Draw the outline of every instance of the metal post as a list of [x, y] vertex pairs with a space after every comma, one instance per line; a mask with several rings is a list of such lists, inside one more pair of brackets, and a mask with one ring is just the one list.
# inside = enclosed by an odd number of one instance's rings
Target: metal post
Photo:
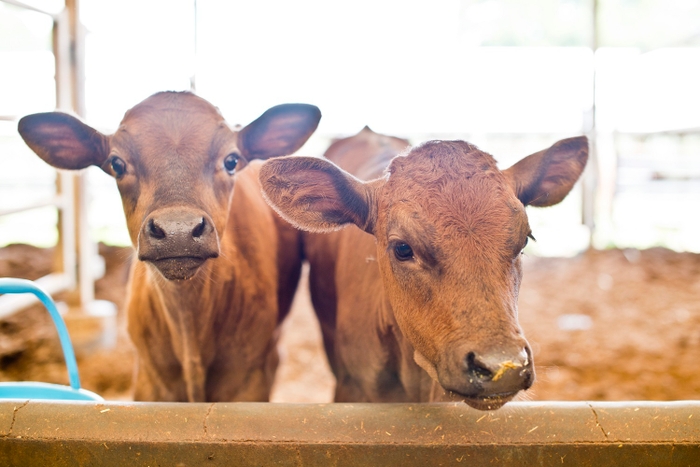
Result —
[[598, 181], [598, 166], [597, 149], [596, 126], [596, 65], [595, 56], [598, 45], [598, 0], [591, 0], [592, 4], [591, 39], [590, 46], [593, 53], [592, 102], [590, 110], [584, 116], [583, 129], [589, 140], [589, 160], [585, 171], [582, 178], [582, 221], [590, 230], [590, 245], [593, 246], [594, 231], [596, 226], [596, 214], [595, 209], [596, 201], [596, 193]]
[[[56, 247], [56, 256], [55, 267], [64, 273], [70, 280], [70, 290], [75, 290], [77, 283], [77, 267], [76, 240], [74, 228], [75, 220], [74, 210], [72, 204], [74, 197], [74, 174], [64, 171], [58, 171], [56, 177], [56, 190], [61, 203], [58, 209], [58, 221], [59, 241]], [[53, 39], [53, 51], [55, 59], [56, 106], [58, 110], [67, 111], [72, 110], [71, 93], [70, 52], [70, 39], [67, 26], [68, 14], [65, 9], [54, 18]]]
[[[99, 258], [95, 246], [90, 237], [87, 215], [88, 209], [88, 196], [87, 177], [85, 172], [60, 172], [60, 181], [61, 193], [70, 208], [62, 211], [63, 257], [64, 267], [73, 272], [74, 284], [73, 290], [68, 299], [69, 311], [65, 317], [77, 349], [92, 347], [96, 344], [104, 346], [112, 346], [116, 339], [116, 309], [113, 303], [95, 300], [94, 284], [95, 278], [94, 269]], [[55, 43], [57, 62], [56, 78], [57, 82], [57, 107], [62, 110], [69, 110], [81, 117], [85, 118], [85, 69], [84, 65], [85, 49], [85, 32], [79, 20], [79, 0], [66, 0], [65, 6], [56, 23]]]

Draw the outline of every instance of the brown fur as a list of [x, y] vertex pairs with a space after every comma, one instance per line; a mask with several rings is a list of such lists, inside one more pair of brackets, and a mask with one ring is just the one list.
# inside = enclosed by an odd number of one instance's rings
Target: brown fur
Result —
[[[20, 121], [19, 131], [30, 147], [47, 162], [59, 168], [78, 169], [95, 164], [117, 178], [131, 239], [140, 260], [133, 264], [127, 298], [128, 330], [138, 354], [134, 396], [136, 400], [165, 401], [267, 401], [277, 363], [276, 340], [278, 325], [289, 310], [301, 265], [300, 233], [278, 217], [262, 199], [258, 177], [261, 162], [251, 160], [290, 154], [300, 147], [316, 128], [321, 114], [316, 107], [299, 104], [274, 107], [240, 131], [230, 128], [215, 107], [191, 93], [165, 93], [153, 95], [127, 112], [117, 132], [111, 136], [102, 135], [73, 117], [58, 113], [28, 115]], [[231, 153], [239, 156], [235, 176], [225, 169], [224, 161]], [[116, 157], [126, 166], [123, 176], [114, 168]]]
[[[520, 254], [531, 232], [523, 204], [536, 200], [542, 205], [558, 203], [569, 191], [585, 166], [587, 151], [586, 138], [572, 138], [527, 158], [508, 170], [500, 171], [492, 157], [463, 141], [432, 141], [402, 153], [407, 143], [395, 140], [387, 147], [387, 138], [365, 129], [355, 136], [332, 144], [325, 158], [352, 168], [354, 177], [327, 161], [304, 158], [282, 158], [263, 164], [261, 179], [266, 198], [282, 216], [306, 231], [328, 232], [348, 224], [355, 224], [334, 233], [304, 233], [304, 249], [311, 266], [310, 285], [314, 306], [320, 319], [326, 349], [337, 380], [336, 401], [426, 401], [458, 397], [480, 410], [496, 408], [533, 383], [534, 373], [531, 353], [517, 321], [517, 298], [521, 277]], [[396, 253], [397, 244], [410, 244], [414, 256], [401, 262]], [[383, 175], [374, 169], [378, 159], [389, 165]], [[393, 158], [389, 164], [386, 149], [390, 146]]]

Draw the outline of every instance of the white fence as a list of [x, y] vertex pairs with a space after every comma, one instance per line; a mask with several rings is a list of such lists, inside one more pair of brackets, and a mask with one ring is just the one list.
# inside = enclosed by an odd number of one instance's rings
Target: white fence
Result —
[[[94, 282], [93, 271], [95, 244], [90, 240], [86, 216], [85, 175], [59, 171], [56, 175], [56, 186], [55, 195], [10, 207], [4, 203], [0, 205], [0, 217], [45, 207], [55, 207], [58, 211], [58, 234], [56, 271], [35, 281], [50, 294], [72, 290], [69, 306], [79, 308], [87, 306], [94, 301]], [[0, 0], [4, 4], [21, 11], [48, 17], [53, 21], [52, 34], [52, 46], [55, 63], [55, 95], [57, 108], [81, 115], [83, 106], [82, 32], [78, 20], [78, 0], [68, 0], [61, 12], [55, 13], [37, 8], [15, 0]], [[5, 317], [35, 302], [35, 297], [28, 295], [8, 295], [0, 297], [0, 318]], [[0, 103], [0, 120], [16, 121], [21, 115], [2, 115], [6, 111]]]

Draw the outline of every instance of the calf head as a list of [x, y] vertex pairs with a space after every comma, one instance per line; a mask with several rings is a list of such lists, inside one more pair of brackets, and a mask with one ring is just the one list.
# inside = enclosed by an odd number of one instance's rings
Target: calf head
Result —
[[531, 351], [517, 320], [517, 300], [521, 276], [521, 253], [531, 235], [525, 205], [549, 206], [560, 202], [570, 191], [586, 164], [588, 145], [585, 136], [560, 141], [548, 149], [529, 156], [504, 171], [499, 170], [491, 156], [463, 141], [434, 141], [425, 143], [392, 160], [384, 177], [367, 182], [360, 181], [326, 160], [315, 158], [282, 158], [264, 163], [260, 175], [265, 196], [283, 217], [305, 230], [330, 231], [351, 223], [376, 237], [378, 262], [385, 292], [399, 327], [415, 349], [414, 360], [446, 389], [475, 408], [492, 409], [500, 407], [519, 391], [530, 387], [534, 380], [534, 369]]
[[167, 279], [175, 281], [189, 279], [194, 276], [204, 262], [219, 255], [220, 243], [228, 217], [236, 172], [244, 168], [248, 161], [290, 154], [298, 149], [316, 129], [321, 115], [317, 107], [304, 104], [285, 104], [271, 108], [253, 122], [239, 130], [231, 128], [213, 105], [189, 92], [164, 92], [153, 95], [127, 111], [116, 133], [105, 135], [65, 113], [53, 112], [28, 115], [20, 120], [18, 129], [25, 142], [45, 161], [56, 168], [76, 170], [96, 165], [115, 178], [121, 195], [130, 237], [140, 259], [150, 264]]

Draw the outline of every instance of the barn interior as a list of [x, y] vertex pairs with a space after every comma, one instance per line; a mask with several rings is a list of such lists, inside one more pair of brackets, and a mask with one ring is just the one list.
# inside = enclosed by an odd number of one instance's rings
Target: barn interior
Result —
[[[114, 131], [125, 110], [155, 92], [191, 90], [218, 106], [228, 122], [250, 122], [267, 108], [286, 101], [316, 104], [324, 114], [317, 131], [296, 154], [319, 157], [334, 138], [352, 135], [364, 127], [408, 139], [413, 145], [432, 139], [465, 139], [494, 156], [502, 168], [563, 138], [585, 134], [590, 139], [590, 161], [583, 177], [562, 204], [548, 208], [527, 208], [535, 239], [524, 251], [524, 277], [519, 296], [519, 320], [533, 348], [538, 380], [522, 401], [693, 401], [700, 396], [700, 218], [692, 210], [700, 201], [700, 3], [694, 0], [539, 0], [359, 1], [343, 4], [314, 0], [253, 2], [97, 0], [0, 0], [0, 211], [0, 276], [38, 280], [56, 299], [73, 334], [82, 386], [110, 401], [130, 401], [134, 355], [122, 310], [132, 250], [115, 181], [94, 166], [77, 174], [54, 170], [36, 157], [17, 134], [17, 120], [24, 115], [58, 109], [71, 112], [108, 134]], [[65, 363], [53, 325], [43, 307], [29, 297], [0, 296], [0, 381], [41, 381], [66, 384]], [[281, 403], [329, 403], [333, 397], [334, 384], [303, 277], [291, 314], [284, 325], [280, 344], [281, 362], [271, 401]]]

